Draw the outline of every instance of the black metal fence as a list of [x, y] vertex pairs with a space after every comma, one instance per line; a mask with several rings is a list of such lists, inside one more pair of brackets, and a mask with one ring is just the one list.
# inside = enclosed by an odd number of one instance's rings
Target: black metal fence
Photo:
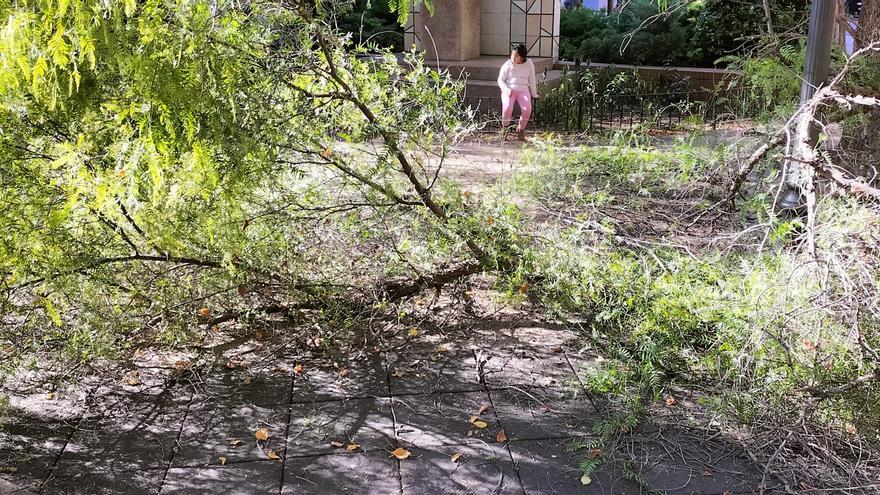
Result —
[[[581, 93], [564, 95], [551, 92], [534, 102], [530, 126], [537, 129], [567, 132], [588, 132], [610, 129], [625, 129], [638, 126], [666, 129], [674, 129], [687, 122], [702, 123], [714, 126], [720, 122], [741, 119], [754, 114], [756, 105], [747, 88], [735, 88], [723, 91], [696, 90], [679, 92], [602, 94]], [[496, 97], [466, 97], [463, 103], [483, 118], [489, 127], [496, 128], [501, 126], [501, 94]], [[514, 119], [519, 117], [518, 107], [515, 112]]]

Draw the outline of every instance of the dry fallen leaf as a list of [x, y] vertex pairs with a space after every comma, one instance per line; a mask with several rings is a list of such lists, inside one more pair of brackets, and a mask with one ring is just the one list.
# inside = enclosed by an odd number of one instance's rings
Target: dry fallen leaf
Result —
[[225, 465], [227, 461], [227, 458], [225, 457], [219, 457], [219, 462], [221, 466]]
[[199, 317], [200, 316], [207, 319], [211, 316], [211, 311], [208, 307], [204, 307], [198, 310]]
[[261, 440], [264, 441], [268, 440], [269, 436], [269, 431], [265, 428], [261, 428], [256, 431], [255, 434], [256, 439], [259, 441]]
[[595, 459], [601, 457], [601, 456], [603, 452], [601, 449], [592, 449], [588, 451], [587, 457], [590, 459]]
[[331, 440], [330, 445], [337, 448], [341, 448], [345, 445], [344, 444], [338, 441], [332, 441]]
[[274, 450], [270, 449], [268, 452], [267, 457], [270, 460], [280, 460], [280, 457], [276, 454]]
[[50, 400], [54, 400], [56, 397], [56, 396], [55, 392], [50, 392], [46, 394], [46, 399], [52, 401]]
[[[483, 403], [476, 414], [477, 416], [481, 415], [488, 410], [491, 406], [489, 403]], [[473, 421], [474, 417], [473, 416], [471, 421]]]
[[507, 439], [504, 429], [501, 429], [498, 433], [496, 437], [497, 442], [499, 443], [503, 443], [508, 440]]
[[676, 404], [676, 400], [673, 396], [669, 395], [671, 396], [667, 396], [665, 400], [665, 404], [668, 406], [674, 406], [672, 405]]
[[396, 377], [402, 377], [406, 374], [404, 372], [397, 370], [393, 372], [392, 371], [391, 376]]
[[237, 446], [241, 445], [243, 443], [242, 440], [238, 439], [230, 439], [229, 441], [229, 445], [234, 447]]
[[403, 448], [398, 448], [391, 452], [392, 456], [400, 460], [404, 460], [411, 456], [411, 452]]
[[360, 448], [360, 445], [355, 443], [350, 443], [352, 444], [347, 445], [346, 450], [350, 452], [352, 452]]
[[326, 159], [330, 159], [333, 155], [333, 151], [329, 148], [325, 148], [321, 153], [321, 156]]
[[439, 353], [444, 353], [448, 352], [448, 348], [442, 345], [438, 345], [436, 348], [436, 352]]
[[450, 458], [453, 463], [457, 463], [461, 457], [463, 455], [460, 453], [454, 453]]
[[589, 485], [591, 482], [592, 481], [589, 475], [585, 474], [580, 478], [582, 485]]
[[254, 379], [250, 376], [246, 376], [242, 381], [243, 384], [248, 385], [252, 384], [253, 380]]
[[347, 377], [349, 374], [349, 370], [345, 369], [343, 369], [339, 371], [340, 378], [341, 377]]
[[483, 429], [487, 427], [488, 425], [489, 424], [484, 421], [480, 420], [478, 420], [471, 423], [476, 427], [480, 429]]
[[857, 431], [856, 427], [852, 424], [847, 423], [845, 428], [846, 432], [852, 435], [854, 435], [858, 432]]
[[529, 286], [527, 283], [523, 283], [519, 290], [520, 294], [524, 295], [528, 292], [529, 288]]
[[408, 335], [411, 337], [415, 337], [419, 335], [419, 332], [417, 328], [411, 328], [410, 330], [409, 328]]
[[298, 375], [301, 375], [304, 371], [302, 364], [296, 364], [293, 369], [293, 372]]
[[486, 220], [487, 225], [493, 225], [495, 220], [494, 219], [493, 217], [489, 216]]
[[555, 346], [550, 349], [552, 353], [562, 353], [563, 351], [562, 347], [560, 346]]
[[708, 477], [714, 476], [711, 470], [703, 468], [705, 469], [702, 471], [702, 475]]

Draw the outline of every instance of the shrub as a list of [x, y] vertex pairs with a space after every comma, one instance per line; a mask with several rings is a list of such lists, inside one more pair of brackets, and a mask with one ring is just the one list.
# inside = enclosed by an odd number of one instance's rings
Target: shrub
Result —
[[[759, 34], [767, 30], [761, 0], [734, 2], [718, 0], [700, 0], [661, 15], [656, 2], [637, 0], [629, 3], [622, 12], [609, 14], [585, 9], [563, 10], [561, 22], [561, 57], [565, 59], [578, 59], [596, 62], [652, 65], [713, 66], [723, 56], [746, 54], [762, 40]], [[797, 0], [778, 0], [771, 3], [774, 25], [777, 31], [796, 37], [803, 33], [803, 19], [806, 15], [808, 2]]]
[[391, 12], [388, 7], [388, 2], [384, 0], [354, 0], [350, 9], [341, 13], [337, 18], [337, 28], [344, 33], [351, 33], [353, 42], [374, 44], [379, 47], [388, 48], [394, 51], [404, 51], [402, 29], [397, 20], [397, 14]]

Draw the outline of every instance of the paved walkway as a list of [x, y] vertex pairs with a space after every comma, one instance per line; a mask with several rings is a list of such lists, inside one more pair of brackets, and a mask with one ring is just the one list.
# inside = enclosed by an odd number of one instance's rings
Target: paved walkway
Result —
[[[104, 381], [80, 383], [51, 392], [22, 380], [9, 392], [13, 407], [0, 434], [0, 477], [34, 493], [51, 494], [410, 494], [622, 494], [647, 492], [725, 494], [755, 492], [761, 473], [721, 440], [705, 440], [678, 430], [646, 429], [636, 432], [628, 449], [629, 463], [606, 462], [585, 486], [579, 466], [590, 450], [571, 451], [575, 441], [593, 439], [592, 425], [601, 417], [596, 404], [583, 392], [579, 371], [593, 359], [578, 352], [574, 335], [567, 330], [533, 322], [511, 320], [449, 330], [404, 335], [386, 347], [346, 359], [292, 352], [256, 342], [254, 351], [271, 349], [271, 359], [247, 362], [247, 356], [219, 359], [212, 370], [199, 374], [186, 370], [186, 362], [164, 358]], [[0, 482], [0, 494], [10, 493], [13, 488]], [[247, 363], [247, 368], [228, 368]]]

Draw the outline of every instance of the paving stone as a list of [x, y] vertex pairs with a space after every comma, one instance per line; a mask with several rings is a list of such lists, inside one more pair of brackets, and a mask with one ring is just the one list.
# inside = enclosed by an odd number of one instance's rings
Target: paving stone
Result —
[[293, 379], [291, 374], [283, 372], [264, 372], [256, 373], [245, 370], [225, 370], [218, 372], [210, 373], [199, 380], [189, 380], [194, 392], [194, 397], [198, 400], [208, 400], [219, 398], [237, 403], [262, 406], [286, 404], [290, 402]]
[[291, 408], [287, 447], [287, 456], [307, 456], [340, 452], [343, 448], [331, 445], [331, 441], [348, 445], [352, 443], [360, 445], [359, 451], [394, 450], [394, 422], [390, 399], [386, 398], [368, 398], [366, 399], [351, 399], [303, 404], [293, 404]]
[[470, 418], [478, 413], [483, 405], [490, 405], [489, 395], [485, 392], [468, 392], [466, 393], [447, 393], [423, 395], [400, 396], [393, 399], [398, 438], [406, 445], [426, 448], [447, 445], [478, 443], [486, 441], [493, 443], [500, 428], [496, 417], [491, 407], [478, 417], [489, 425], [481, 430], [470, 423]]
[[438, 392], [463, 392], [478, 391], [482, 389], [473, 352], [465, 349], [444, 352], [426, 351], [401, 354], [393, 365], [389, 365], [389, 377], [392, 395], [407, 394], [426, 394]]
[[305, 457], [288, 457], [285, 465], [282, 495], [368, 494], [385, 495], [400, 494], [400, 481], [398, 477], [398, 461], [385, 451], [372, 453], [351, 453]]
[[[426, 494], [489, 495], [521, 495], [523, 492], [509, 454], [502, 445], [497, 444], [479, 443], [480, 444], [439, 447], [427, 449], [412, 449], [411, 457], [400, 462], [400, 467], [404, 493]], [[451, 459], [454, 454], [461, 454], [455, 463]]]
[[284, 464], [280, 461], [267, 461], [232, 463], [221, 466], [213, 466], [205, 468], [173, 468], [169, 469], [161, 491], [163, 495], [174, 494], [189, 495], [193, 494], [218, 495], [242, 495], [278, 493], [281, 483]]
[[595, 409], [588, 399], [582, 395], [577, 399], [555, 389], [531, 388], [527, 390], [511, 388], [489, 392], [498, 417], [505, 429], [507, 436], [514, 440], [528, 440], [590, 435], [597, 416]]
[[8, 414], [0, 419], [0, 473], [10, 473], [10, 479], [20, 486], [31, 488], [37, 487], [48, 477], [55, 462], [73, 430], [73, 426], [68, 422], [38, 418], [23, 414], [16, 410], [10, 410]]
[[30, 486], [23, 486], [15, 484], [0, 478], [0, 495], [36, 495], [39, 488]]
[[[236, 403], [230, 400], [215, 399], [210, 401], [192, 403], [183, 425], [178, 447], [173, 460], [173, 466], [201, 466], [220, 463], [220, 457], [225, 457], [228, 463], [247, 461], [265, 460], [270, 449], [280, 456], [284, 455], [289, 406], [256, 406]], [[255, 433], [260, 428], [266, 428], [270, 435], [267, 441], [256, 442]]]
[[303, 373], [296, 375], [293, 389], [292, 402], [296, 403], [348, 398], [382, 397], [389, 396], [387, 377], [385, 365], [381, 355], [377, 354], [371, 354], [365, 358], [349, 361], [336, 361], [337, 366], [327, 366], [329, 359], [325, 358], [306, 359], [299, 363], [302, 367]]
[[54, 477], [48, 481], [40, 495], [154, 495], [159, 492], [164, 472], [163, 468], [149, 471], [125, 472], [106, 471], [99, 473], [84, 471], [75, 475]]
[[527, 349], [515, 348], [485, 351], [477, 354], [484, 382], [489, 389], [496, 389], [510, 386], [527, 387], [550, 387], [561, 388], [579, 386], [575, 376], [564, 355], [560, 353], [540, 353]]
[[136, 397], [118, 404], [117, 408], [108, 411], [105, 416], [85, 420], [78, 425], [64, 451], [55, 472], [56, 477], [70, 477], [82, 473], [125, 472], [164, 468], [171, 457], [186, 410], [186, 406], [175, 401], [149, 396], [144, 398]]
[[606, 465], [591, 475], [591, 482], [585, 486], [581, 481], [582, 473], [579, 464], [584, 456], [584, 452], [568, 452], [566, 448], [571, 439], [550, 440], [510, 442], [509, 447], [525, 492], [530, 495], [595, 495], [625, 495], [642, 493], [640, 485], [621, 476], [611, 473]]
[[10, 407], [30, 416], [52, 420], [71, 421], [83, 416], [88, 412], [87, 400], [90, 390], [96, 385], [90, 381], [86, 383], [64, 384], [56, 386], [52, 384], [42, 383], [36, 379], [13, 384], [9, 387], [4, 387], [3, 393], [9, 401]]
[[534, 352], [547, 353], [573, 349], [577, 342], [577, 333], [558, 324], [519, 320], [507, 322], [505, 326], [500, 328], [491, 326], [477, 329], [475, 336], [469, 339], [475, 349], [488, 350], [503, 348], [513, 348], [528, 349]]

